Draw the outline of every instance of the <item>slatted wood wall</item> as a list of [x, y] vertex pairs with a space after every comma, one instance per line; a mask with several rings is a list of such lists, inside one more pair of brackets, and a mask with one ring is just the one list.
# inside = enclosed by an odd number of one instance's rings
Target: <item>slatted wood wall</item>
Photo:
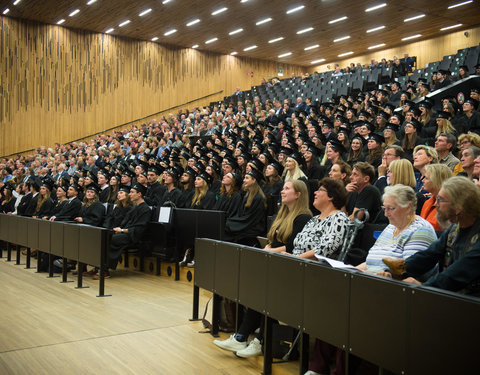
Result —
[[[439, 61], [446, 55], [456, 54], [458, 50], [474, 46], [480, 44], [480, 27], [464, 30], [447, 34], [441, 37], [426, 40], [412, 43], [399, 47], [372, 52], [371, 54], [348, 58], [337, 62], [330, 62], [329, 64], [325, 64], [314, 67], [311, 72], [316, 71], [320, 72], [332, 70], [335, 63], [337, 63], [343, 68], [347, 66], [352, 62], [356, 63], [369, 64], [373, 58], [379, 61], [383, 58], [392, 59], [394, 55], [402, 58], [406, 52], [411, 56], [417, 56], [417, 68], [424, 68], [427, 63]], [[468, 38], [463, 34], [468, 31]], [[327, 65], [331, 66], [328, 69]]]
[[[232, 94], [237, 86], [246, 89], [260, 82], [261, 78], [275, 76], [280, 63], [216, 54], [189, 49], [162, 46], [155, 43], [120, 38], [108, 35], [70, 29], [4, 17], [0, 18], [0, 155], [6, 155], [57, 142], [68, 142], [219, 91], [224, 90], [222, 94], [206, 98], [203, 104], [222, 99], [226, 95]], [[282, 64], [285, 76], [307, 69], [297, 66]], [[253, 76], [246, 74], [253, 71]]]

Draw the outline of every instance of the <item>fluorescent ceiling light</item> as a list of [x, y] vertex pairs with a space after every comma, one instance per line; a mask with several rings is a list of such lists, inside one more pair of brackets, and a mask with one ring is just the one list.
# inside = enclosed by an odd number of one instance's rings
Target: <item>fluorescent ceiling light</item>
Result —
[[69, 16], [72, 17], [79, 13], [81, 11], [78, 9], [76, 9], [70, 13]]
[[4, 15], [8, 13], [10, 10], [9, 8], [6, 8], [3, 12]]
[[15, 6], [19, 3], [21, 2], [21, 0], [17, 0], [12, 4]]
[[311, 62], [311, 64], [315, 64], [320, 63], [325, 61], [325, 59], [323, 58], [319, 59], [318, 59]]
[[287, 11], [286, 14], [290, 14], [300, 10], [304, 8], [306, 6], [302, 5], [299, 5], [301, 6], [298, 6]]
[[365, 12], [370, 12], [384, 7], [388, 4], [387, 3], [384, 3], [377, 5], [366, 9]]
[[114, 32], [114, 28], [111, 28], [106, 31], [107, 34], [112, 32], [113, 30]]
[[462, 26], [462, 24], [460, 23], [458, 24], [449, 26], [441, 28], [440, 31], [443, 31], [458, 27]]
[[411, 21], [425, 17], [425, 14], [422, 14], [408, 18], [404, 19], [404, 22], [408, 22]]
[[65, 21], [65, 19], [61, 19], [56, 23], [59, 25], [64, 23]]
[[239, 33], [243, 31], [243, 28], [239, 28], [239, 29], [234, 30], [230, 32], [229, 31], [229, 35], [233, 35]]
[[175, 29], [171, 29], [164, 33], [164, 36], [168, 36], [177, 32], [177, 30]]
[[327, 23], [332, 24], [333, 24], [347, 19], [348, 17], [347, 16], [343, 16], [343, 17], [338, 18], [330, 21]]
[[266, 18], [261, 20], [257, 22], [256, 21], [256, 25], [259, 25], [272, 21], [272, 18], [268, 17], [270, 18]]
[[248, 0], [241, 0], [241, 3], [244, 3], [250, 1]]
[[338, 57], [342, 57], [353, 54], [353, 51], [348, 51], [350, 52], [343, 53], [338, 55]]
[[221, 8], [211, 13], [211, 15], [216, 15], [221, 13], [227, 10], [229, 8], [225, 7], [222, 7], [224, 8]]
[[278, 58], [281, 58], [289, 56], [293, 53], [291, 52], [286, 52], [288, 53], [284, 53], [278, 56]]
[[231, 52], [230, 55], [236, 55], [239, 53], [235, 51], [233, 52]]
[[317, 44], [316, 45], [312, 45], [304, 48], [305, 51], [314, 49], [319, 47], [321, 45]]
[[122, 27], [130, 23], [131, 22], [130, 20], [126, 20], [124, 21], [117, 26]]
[[311, 27], [307, 27], [309, 28], [302, 29], [298, 31], [297, 30], [297, 34], [302, 34], [313, 30], [315, 28]]
[[280, 41], [284, 39], [284, 37], [278, 37], [270, 40], [269, 41], [268, 43], [276, 43], [274, 42]]
[[170, 2], [172, 0], [163, 0], [162, 3], [162, 4], [166, 4]]
[[186, 24], [187, 27], [194, 25], [200, 22], [200, 19], [196, 18], [198, 19], [195, 19], [191, 21]]
[[383, 25], [381, 26], [380, 26], [367, 30], [366, 33], [369, 33], [384, 29], [386, 27]]
[[87, 2], [87, 5], [90, 5], [96, 2], [98, 0], [91, 0]]
[[349, 36], [346, 36], [338, 38], [332, 41], [334, 42], [334, 43], [349, 39], [351, 37]]
[[153, 41], [155, 41], [159, 39], [158, 37], [154, 37], [150, 40]]
[[152, 10], [152, 8], [148, 8], [150, 9], [147, 9], [141, 12], [139, 15], [141, 17], [151, 12]]
[[244, 49], [243, 51], [247, 51], [252, 50], [258, 47], [256, 46], [258, 45], [253, 45], [245, 48]]
[[414, 35], [402, 38], [402, 41], [404, 41], [420, 37], [423, 35], [420, 34], [416, 34]]
[[211, 39], [210, 39], [205, 42], [205, 44], [209, 44], [214, 42], [218, 40], [218, 38], [216, 37]]
[[195, 49], [199, 47], [199, 45], [197, 44], [194, 45], [190, 48]]
[[385, 46], [385, 43], [380, 43], [382, 44], [379, 44], [368, 47], [368, 49], [374, 49], [379, 48]]
[[473, 0], [468, 0], [470, 1], [467, 1], [460, 3], [455, 4], [448, 7], [448, 9], [452, 9], [457, 7], [465, 5], [473, 2]]

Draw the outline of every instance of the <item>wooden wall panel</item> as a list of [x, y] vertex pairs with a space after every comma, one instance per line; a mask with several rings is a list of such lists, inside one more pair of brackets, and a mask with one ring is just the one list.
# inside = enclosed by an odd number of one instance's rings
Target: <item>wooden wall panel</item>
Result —
[[[260, 78], [275, 76], [280, 63], [197, 51], [198, 50], [162, 46], [156, 43], [121, 38], [107, 35], [0, 17], [0, 155], [6, 155], [57, 142], [62, 143], [77, 139], [222, 90], [223, 94], [207, 97], [203, 105], [233, 93], [237, 85], [246, 90], [260, 82]], [[285, 76], [304, 70], [298, 66], [282, 64]], [[246, 74], [253, 71], [253, 77]]]
[[[320, 65], [312, 68], [311, 72], [317, 71], [322, 72], [332, 70], [335, 63], [337, 63], [343, 68], [347, 66], [352, 62], [356, 63], [369, 64], [372, 58], [379, 61], [383, 58], [392, 59], [395, 55], [402, 58], [406, 52], [411, 56], [417, 56], [417, 68], [424, 68], [428, 63], [442, 60], [443, 56], [454, 54], [460, 49], [471, 47], [480, 44], [480, 27], [475, 28], [452, 33], [440, 37], [417, 42], [405, 45], [399, 47], [372, 52], [371, 54], [353, 57], [336, 62]], [[468, 37], [463, 34], [466, 32], [470, 33]]]

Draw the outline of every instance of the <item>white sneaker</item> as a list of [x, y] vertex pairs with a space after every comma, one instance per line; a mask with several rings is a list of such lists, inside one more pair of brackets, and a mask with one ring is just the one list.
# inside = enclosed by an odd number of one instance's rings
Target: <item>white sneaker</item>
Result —
[[242, 358], [246, 358], [263, 355], [262, 354], [262, 346], [260, 341], [256, 338], [254, 338], [246, 348], [238, 351], [236, 353], [237, 356]]
[[309, 370], [303, 375], [321, 375], [321, 374], [311, 370]]
[[214, 340], [213, 343], [219, 347], [223, 349], [228, 350], [234, 352], [244, 349], [248, 346], [246, 342], [240, 342], [235, 339], [234, 335], [231, 335], [228, 339], [224, 340]]

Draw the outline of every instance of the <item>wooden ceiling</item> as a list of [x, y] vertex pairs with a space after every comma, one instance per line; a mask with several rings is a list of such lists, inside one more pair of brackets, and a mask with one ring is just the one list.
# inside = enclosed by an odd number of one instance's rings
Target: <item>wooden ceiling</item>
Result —
[[[471, 3], [451, 9], [446, 8], [464, 0], [407, 0], [403, 1], [373, 0], [344, 1], [338, 0], [278, 0], [272, 1], [250, 0], [195, 0], [191, 1], [173, 0], [98, 0], [87, 6], [88, 0], [21, 0], [14, 5], [15, 0], [0, 0], [0, 11], [10, 8], [6, 16], [56, 24], [61, 19], [66, 19], [62, 26], [104, 33], [111, 28], [115, 28], [110, 34], [150, 41], [157, 36], [157, 43], [190, 48], [197, 44], [199, 49], [225, 54], [237, 52], [239, 56], [245, 56], [307, 66], [311, 66], [313, 60], [325, 59], [326, 63], [342, 59], [337, 55], [352, 51], [352, 56], [369, 53], [368, 47], [385, 43], [380, 49], [389, 48], [480, 25], [479, 1], [475, 0]], [[386, 2], [387, 6], [367, 13], [365, 9]], [[407, 22], [403, 19], [425, 14], [423, 18]], [[439, 29], [458, 24], [463, 25], [444, 32]], [[416, 34], [422, 35], [418, 38], [406, 41], [401, 39]], [[331, 24], [328, 21], [347, 16], [346, 20]], [[382, 30], [367, 33], [366, 30], [385, 25]], [[214, 11], [224, 7], [229, 8], [220, 14], [212, 15]], [[255, 24], [265, 18], [272, 18], [272, 21], [259, 25]], [[303, 9], [287, 14], [288, 10], [302, 5]], [[185, 24], [198, 18], [201, 21], [189, 27]], [[351, 38], [338, 42], [333, 40], [349, 35]], [[273, 44], [268, 41], [280, 37], [285, 38]], [[75, 16], [68, 16], [75, 8], [80, 10]], [[300, 34], [296, 32], [311, 27], [311, 31]], [[247, 52], [243, 49], [254, 45], [258, 47]], [[118, 27], [125, 20], [131, 20], [126, 26]], [[306, 51], [305, 48], [319, 44], [319, 47]], [[170, 29], [177, 29], [175, 33], [165, 36]], [[232, 35], [228, 33], [241, 28], [241, 32]], [[152, 10], [144, 16], [138, 15], [148, 9]], [[206, 41], [214, 38], [219, 39], [206, 45]], [[284, 58], [278, 56], [286, 53], [292, 53]]]

